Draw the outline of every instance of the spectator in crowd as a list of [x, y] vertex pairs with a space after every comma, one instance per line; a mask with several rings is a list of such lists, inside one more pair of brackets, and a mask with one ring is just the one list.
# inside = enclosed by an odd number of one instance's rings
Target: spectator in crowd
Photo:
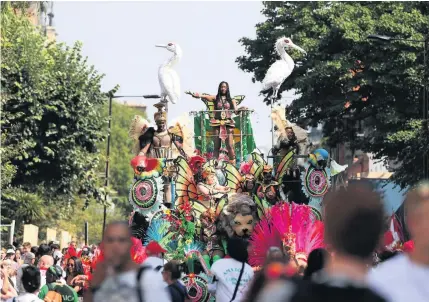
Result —
[[76, 241], [71, 241], [69, 246], [73, 247], [76, 251], [77, 249], [77, 245]]
[[156, 241], [152, 241], [147, 244], [147, 245], [145, 250], [148, 257], [145, 260], [143, 264], [146, 266], [150, 267], [157, 271], [161, 272], [162, 269], [164, 264], [164, 260], [163, 257], [166, 250], [161, 247]]
[[43, 243], [39, 245], [36, 256], [38, 260], [39, 259], [46, 255], [51, 255], [51, 250], [49, 246], [47, 244]]
[[186, 287], [182, 283], [178, 282], [181, 277], [181, 272], [179, 268], [178, 264], [173, 261], [170, 261], [164, 265], [162, 273], [163, 279], [168, 285], [168, 289], [170, 293], [171, 299], [172, 302], [184, 302], [189, 300]]
[[394, 302], [418, 302], [429, 301], [429, 237], [428, 233], [429, 229], [429, 183], [426, 182], [411, 190], [407, 195], [405, 202], [406, 222], [407, 228], [414, 243], [414, 250], [409, 253], [403, 253], [395, 256], [377, 266], [369, 275], [369, 281], [372, 286], [389, 301]]
[[17, 287], [18, 293], [22, 293], [26, 291], [25, 290], [23, 286], [21, 281], [22, 277], [22, 273], [23, 273], [22, 269], [27, 266], [32, 265], [34, 265], [35, 260], [35, 256], [33, 253], [29, 252], [23, 255], [23, 264], [18, 268], [17, 273]]
[[31, 243], [27, 242], [24, 242], [22, 246], [22, 251], [21, 251], [23, 255], [29, 252], [31, 252]]
[[41, 275], [41, 286], [42, 286], [46, 284], [46, 272], [48, 268], [54, 264], [54, 260], [52, 256], [48, 255], [45, 255], [40, 258], [38, 263], [37, 265], [40, 271]]
[[15, 260], [15, 250], [13, 249], [9, 249], [6, 251], [6, 255], [4, 259], [9, 259], [13, 261]]
[[14, 261], [19, 265], [23, 264], [22, 263], [21, 255], [21, 251], [20, 249], [16, 249], [15, 254], [15, 256]]
[[15, 289], [16, 291], [17, 287], [16, 278], [17, 271], [16, 264], [13, 260], [9, 259], [7, 259], [3, 261], [2, 265], [7, 269], [9, 281], [9, 285]]
[[71, 287], [63, 283], [62, 280], [63, 270], [58, 266], [53, 265], [47, 270], [46, 277], [46, 284], [41, 289], [38, 295], [39, 299], [44, 299], [49, 291], [55, 291], [59, 293], [62, 297], [62, 301], [78, 302], [78, 296], [75, 290]]
[[246, 298], [242, 301], [253, 301], [255, 296], [256, 298], [260, 292], [265, 285], [267, 281], [265, 274], [265, 268], [273, 263], [280, 263], [284, 265], [289, 264], [289, 256], [284, 254], [283, 250], [278, 247], [269, 247], [264, 264], [262, 268], [255, 273], [248, 290], [247, 289]]
[[31, 246], [30, 252], [36, 255], [37, 257], [38, 253], [38, 247], [37, 246], [33, 246], [32, 248]]
[[82, 285], [74, 283], [73, 280], [76, 277], [80, 275], [85, 275], [82, 263], [80, 259], [74, 256], [70, 257], [67, 261], [66, 274], [66, 281], [67, 285], [71, 286], [77, 293], [79, 297], [83, 297], [83, 289]]
[[1, 301], [5, 301], [10, 298], [17, 296], [17, 292], [16, 291], [11, 283], [11, 280], [9, 275], [10, 269], [8, 266], [4, 265], [3, 260], [1, 263], [1, 282], [0, 286], [1, 290]]
[[61, 265], [61, 262], [63, 258], [63, 253], [62, 255], [61, 250], [59, 244], [55, 243], [54, 242], [51, 246], [52, 255], [54, 259], [54, 265]]
[[348, 188], [326, 194], [324, 201], [325, 227], [325, 242], [336, 255], [329, 259], [324, 268], [310, 280], [279, 279], [269, 282], [255, 301], [286, 302], [293, 301], [302, 302], [321, 301], [376, 302], [386, 301], [369, 288], [366, 279], [368, 267], [372, 260], [372, 254], [381, 238], [384, 224], [384, 218], [383, 205], [379, 194], [373, 191], [370, 184], [360, 183], [350, 183]]
[[308, 263], [303, 276], [304, 279], [309, 280], [316, 274], [322, 270], [325, 266], [329, 256], [329, 254], [325, 249], [321, 248], [311, 251], [308, 257]]
[[211, 271], [214, 276], [214, 280], [213, 284], [210, 284], [209, 290], [216, 293], [216, 302], [224, 302], [241, 301], [249, 284], [253, 277], [254, 273], [250, 265], [246, 263], [248, 256], [248, 252], [247, 250], [248, 246], [247, 242], [239, 238], [229, 238], [227, 245], [227, 251], [230, 258], [225, 257], [225, 258], [218, 260], [212, 265]]
[[85, 301], [92, 302], [94, 294], [94, 301], [127, 301], [131, 302], [146, 301], [153, 301], [158, 302], [171, 301], [169, 294], [159, 273], [155, 272], [151, 267], [145, 266], [141, 267], [132, 260], [130, 251], [132, 246], [131, 234], [127, 221], [109, 223], [106, 228], [103, 239], [104, 262], [97, 265], [91, 283], [91, 291], [88, 291]]
[[7, 249], [3, 248], [1, 250], [1, 259], [0, 260], [4, 260], [6, 256], [6, 250]]
[[41, 279], [40, 278], [40, 272], [38, 268], [33, 266], [27, 266], [23, 268], [22, 282], [25, 292], [18, 295], [18, 297], [11, 298], [6, 302], [43, 302], [43, 300], [40, 300], [36, 294], [39, 291]]

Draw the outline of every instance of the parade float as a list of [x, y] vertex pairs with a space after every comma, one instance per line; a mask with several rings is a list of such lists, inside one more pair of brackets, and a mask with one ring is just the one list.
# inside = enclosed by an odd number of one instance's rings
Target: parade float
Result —
[[[200, 99], [207, 107], [202, 111], [194, 111], [171, 122], [168, 118], [168, 103], [178, 103], [180, 94], [179, 78], [173, 67], [183, 53], [177, 44], [170, 43], [162, 46], [173, 53], [173, 57], [161, 66], [158, 74], [162, 93], [153, 118], [155, 125], [137, 115], [131, 123], [129, 136], [135, 143], [134, 157], [130, 158], [134, 179], [129, 192], [129, 201], [134, 209], [129, 220], [133, 236], [141, 240], [144, 245], [156, 240], [166, 251], [165, 260], [176, 260], [182, 263], [185, 274], [182, 280], [186, 285], [192, 301], [208, 301], [214, 299], [207, 290], [212, 277], [210, 270], [211, 265], [226, 255], [226, 242], [229, 237], [238, 237], [249, 241], [249, 263], [257, 269], [262, 263], [265, 254], [270, 246], [280, 247], [303, 267], [311, 248], [323, 247], [323, 198], [330, 186], [330, 178], [345, 169], [332, 161], [327, 150], [312, 145], [305, 130], [287, 120], [284, 107], [278, 106], [272, 109], [272, 119], [275, 126], [276, 143], [267, 156], [257, 151], [250, 118], [254, 111], [245, 106], [245, 95], [230, 96], [228, 82], [221, 81], [216, 95], [186, 91], [189, 97]], [[276, 50], [282, 59], [274, 64], [281, 65], [268, 70], [263, 86], [273, 89], [273, 102], [281, 84], [294, 69], [284, 48], [293, 47], [302, 50], [289, 39], [281, 38], [276, 43]], [[276, 77], [274, 72], [282, 68], [289, 68], [286, 73]]]

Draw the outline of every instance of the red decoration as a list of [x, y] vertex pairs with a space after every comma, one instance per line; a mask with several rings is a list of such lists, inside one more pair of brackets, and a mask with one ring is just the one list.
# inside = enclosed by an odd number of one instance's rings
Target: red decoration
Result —
[[164, 253], [167, 251], [161, 247], [158, 242], [154, 241], [151, 241], [146, 247], [146, 253], [150, 255], [158, 254], [160, 253]]
[[403, 245], [402, 250], [407, 253], [410, 253], [414, 251], [414, 242], [411, 240], [406, 242]]

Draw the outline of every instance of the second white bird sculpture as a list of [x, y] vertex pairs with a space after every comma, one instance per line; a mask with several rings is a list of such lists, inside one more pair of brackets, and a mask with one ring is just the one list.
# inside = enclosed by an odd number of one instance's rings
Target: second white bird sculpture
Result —
[[166, 45], [156, 45], [156, 47], [161, 47], [166, 49], [172, 52], [173, 56], [167, 61], [160, 65], [158, 72], [158, 77], [161, 88], [161, 102], [166, 103], [169, 101], [174, 104], [178, 102], [180, 98], [180, 79], [177, 73], [173, 68], [180, 60], [182, 55], [182, 51], [179, 45], [170, 42]]
[[266, 73], [265, 77], [262, 82], [262, 90], [265, 91], [273, 88], [272, 100], [274, 101], [277, 99], [277, 95], [281, 85], [292, 72], [295, 66], [295, 64], [293, 60], [286, 51], [286, 49], [294, 48], [306, 54], [305, 50], [298, 46], [294, 44], [290, 38], [282, 37], [277, 40], [275, 44], [275, 49], [281, 59], [273, 63], [270, 67]]

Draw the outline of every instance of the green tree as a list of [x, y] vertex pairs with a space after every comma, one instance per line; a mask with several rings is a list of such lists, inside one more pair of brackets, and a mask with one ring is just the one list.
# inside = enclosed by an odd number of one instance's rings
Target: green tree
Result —
[[[60, 43], [49, 43], [39, 30], [31, 25], [25, 14], [16, 14], [12, 8], [6, 4], [1, 10], [1, 101], [2, 111], [1, 115], [2, 139], [1, 153], [2, 157], [1, 170], [7, 177], [1, 182], [2, 198], [10, 207], [2, 207], [2, 218], [16, 219], [20, 222], [36, 222], [43, 213], [42, 220], [48, 222], [68, 215], [77, 195], [81, 195], [88, 201], [92, 199], [100, 199], [100, 180], [97, 174], [100, 156], [98, 145], [105, 139], [107, 126], [103, 110], [109, 95], [113, 94], [114, 90], [107, 93], [101, 92], [101, 82], [102, 76], [81, 56], [81, 43], [76, 43], [72, 48]], [[46, 211], [40, 211], [45, 206]]]
[[[91, 203], [83, 210], [85, 206], [85, 200], [81, 199], [76, 199], [76, 206], [72, 209], [71, 214], [68, 218], [59, 220], [56, 224], [57, 229], [65, 230], [77, 238], [78, 242], [83, 242], [85, 237], [85, 222], [88, 222], [88, 230], [89, 244], [98, 244], [102, 238], [102, 225], [104, 208], [102, 204], [98, 203]], [[124, 216], [119, 208], [110, 205], [107, 210], [107, 222], [117, 220], [124, 220]]]
[[[423, 43], [399, 41], [382, 44], [368, 40], [367, 36], [374, 33], [415, 40], [423, 40], [427, 37], [429, 28], [429, 6], [427, 2], [264, 2], [262, 13], [267, 17], [266, 21], [256, 25], [256, 39], [242, 38], [241, 42], [249, 55], [237, 58], [238, 65], [243, 70], [254, 74], [253, 81], [261, 81], [270, 65], [278, 58], [273, 49], [273, 45], [276, 39], [282, 36], [292, 37], [294, 42], [309, 53], [304, 59], [292, 53], [295, 62], [300, 61], [291, 75], [282, 86], [280, 91], [295, 89], [296, 98], [288, 108], [288, 117], [299, 124], [313, 126], [323, 122], [328, 144], [333, 147], [338, 143], [348, 142], [353, 150], [361, 149], [366, 152], [373, 152], [378, 158], [397, 159], [403, 164], [395, 171], [394, 180], [402, 186], [412, 185], [422, 178], [423, 172], [421, 163], [423, 151], [429, 150], [429, 136], [426, 128], [422, 126], [421, 113], [423, 78], [424, 74], [423, 57]], [[356, 136], [363, 128], [369, 129], [363, 137]]]

